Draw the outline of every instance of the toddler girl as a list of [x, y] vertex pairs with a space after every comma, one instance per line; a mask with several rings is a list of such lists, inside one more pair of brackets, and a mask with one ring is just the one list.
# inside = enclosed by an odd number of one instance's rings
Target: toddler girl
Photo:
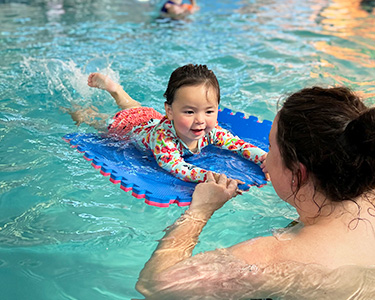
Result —
[[[188, 163], [184, 161], [183, 156], [201, 153], [201, 149], [211, 144], [235, 152], [249, 160], [259, 164], [265, 159], [266, 152], [255, 146], [242, 140], [217, 124], [218, 108], [220, 100], [220, 88], [215, 74], [204, 65], [194, 65], [190, 64], [178, 68], [172, 73], [164, 97], [166, 98], [165, 107], [166, 117], [149, 107], [144, 107], [138, 102], [131, 98], [119, 85], [103, 74], [97, 73], [89, 74], [88, 85], [108, 91], [122, 110], [114, 116], [113, 121], [108, 128], [108, 134], [121, 139], [131, 137], [140, 148], [151, 150], [159, 166], [182, 180], [192, 182], [205, 182], [208, 171]], [[82, 111], [71, 112], [72, 118], [79, 124], [84, 122], [99, 129], [103, 129], [103, 115], [94, 110], [89, 109], [90, 114], [86, 114]]]

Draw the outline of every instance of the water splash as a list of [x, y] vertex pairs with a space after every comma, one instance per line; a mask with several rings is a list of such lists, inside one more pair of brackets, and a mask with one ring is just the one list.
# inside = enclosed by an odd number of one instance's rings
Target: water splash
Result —
[[21, 65], [26, 81], [33, 81], [44, 82], [46, 86], [48, 93], [52, 96], [58, 95], [61, 96], [65, 103], [61, 103], [59, 104], [71, 106], [77, 104], [88, 106], [92, 104], [92, 99], [97, 90], [92, 88], [87, 85], [87, 81], [88, 75], [92, 72], [99, 72], [108, 75], [115, 81], [119, 82], [119, 73], [111, 68], [112, 62], [110, 62], [108, 57], [100, 57], [89, 60], [83, 67], [76, 64], [73, 60], [65, 61], [58, 59], [24, 57]]

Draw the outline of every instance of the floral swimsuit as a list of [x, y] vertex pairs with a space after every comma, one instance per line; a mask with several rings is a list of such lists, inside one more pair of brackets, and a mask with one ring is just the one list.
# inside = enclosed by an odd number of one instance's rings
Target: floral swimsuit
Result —
[[255, 163], [260, 163], [259, 158], [267, 152], [253, 145], [242, 140], [216, 124], [215, 128], [198, 141], [198, 147], [197, 151], [193, 153], [177, 135], [172, 121], [165, 117], [162, 119], [152, 119], [147, 122], [132, 128], [129, 135], [141, 149], [147, 149], [151, 150], [159, 166], [166, 170], [175, 176], [185, 181], [192, 182], [201, 182], [205, 181], [208, 171], [191, 164], [184, 161], [183, 156], [188, 155], [201, 153], [201, 149], [211, 144], [221, 148], [229, 150], [237, 153], [243, 157]]

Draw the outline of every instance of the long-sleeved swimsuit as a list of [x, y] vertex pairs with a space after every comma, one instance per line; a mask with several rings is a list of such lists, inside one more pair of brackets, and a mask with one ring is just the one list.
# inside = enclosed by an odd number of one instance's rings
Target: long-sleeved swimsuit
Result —
[[186, 162], [182, 156], [189, 154], [191, 155], [200, 153], [202, 148], [212, 144], [218, 147], [232, 151], [249, 160], [259, 164], [259, 158], [267, 152], [251, 144], [244, 141], [218, 125], [202, 138], [198, 142], [198, 147], [197, 151], [193, 153], [177, 135], [172, 121], [165, 117], [162, 119], [152, 119], [138, 126], [133, 127], [129, 134], [138, 146], [142, 149], [147, 149], [151, 150], [159, 166], [171, 173], [175, 176], [185, 181], [194, 182], [201, 182], [205, 181], [208, 171]]

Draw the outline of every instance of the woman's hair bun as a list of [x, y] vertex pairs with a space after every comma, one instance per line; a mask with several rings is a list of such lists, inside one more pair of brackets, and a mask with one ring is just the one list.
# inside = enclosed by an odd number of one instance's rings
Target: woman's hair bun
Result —
[[345, 139], [348, 147], [350, 147], [351, 151], [355, 151], [359, 154], [367, 156], [375, 157], [375, 108], [372, 108], [365, 111], [359, 116], [348, 124], [344, 132]]

